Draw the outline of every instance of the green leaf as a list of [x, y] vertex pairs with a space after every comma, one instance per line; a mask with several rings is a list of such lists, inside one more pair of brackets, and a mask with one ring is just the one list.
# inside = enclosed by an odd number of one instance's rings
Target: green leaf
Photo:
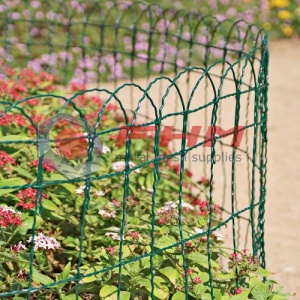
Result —
[[216, 274], [216, 278], [222, 280], [229, 280], [235, 278], [235, 274], [234, 271], [229, 272], [231, 273], [224, 273], [226, 274], [222, 273]]
[[220, 290], [215, 288], [213, 292], [215, 298], [213, 299], [217, 300], [221, 300], [222, 298], [222, 294]]
[[186, 298], [185, 293], [181, 292], [177, 292], [173, 295], [172, 300], [185, 300]]
[[169, 228], [166, 226], [162, 226], [160, 230], [160, 233], [163, 235], [169, 232]]
[[207, 291], [208, 287], [203, 285], [204, 284], [196, 284], [194, 287], [194, 291], [195, 295], [199, 296], [203, 294]]
[[53, 201], [45, 199], [42, 202], [42, 206], [46, 209], [52, 211], [60, 212], [60, 208], [54, 203], [53, 202]]
[[259, 267], [258, 272], [261, 277], [266, 277], [271, 275], [271, 272], [265, 269], [261, 268], [260, 269]]
[[261, 282], [261, 281], [260, 279], [256, 277], [251, 277], [253, 278], [250, 278], [249, 284], [249, 288], [251, 289], [258, 284], [262, 283]]
[[[105, 285], [105, 287], [104, 285], [100, 291], [99, 295], [102, 299], [111, 300], [117, 300], [118, 291], [117, 287], [113, 286], [111, 286]], [[130, 298], [130, 293], [126, 291], [121, 291], [120, 294], [120, 299], [123, 300], [129, 300]]]
[[75, 294], [72, 295], [62, 296], [59, 298], [62, 300], [78, 300], [76, 299], [81, 300], [82, 300], [82, 299], [79, 295], [77, 299]]
[[161, 274], [165, 275], [171, 282], [174, 286], [176, 285], [176, 281], [178, 277], [178, 275], [179, 275], [177, 270], [173, 267], [169, 266], [170, 267], [166, 267], [162, 269], [158, 270]]
[[144, 186], [145, 181], [145, 177], [143, 176], [139, 176], [138, 179], [138, 183], [140, 186]]
[[16, 172], [22, 176], [32, 180], [33, 179], [33, 175], [31, 173], [24, 169], [19, 167], [16, 167], [12, 166], [12, 168], [11, 166], [12, 170]]
[[125, 291], [121, 291], [120, 295], [120, 299], [123, 300], [129, 300], [130, 298], [130, 293]]
[[0, 260], [4, 259], [4, 262], [8, 261], [9, 262], [11, 261], [25, 263], [29, 263], [29, 261], [21, 259], [20, 259], [16, 256], [13, 255], [9, 253], [4, 252], [0, 252]]
[[99, 223], [99, 217], [96, 215], [87, 215], [86, 214], [85, 219], [88, 224], [95, 225]]
[[[154, 288], [154, 296], [159, 299], [163, 299], [161, 300], [167, 299], [169, 295], [169, 291], [167, 287], [165, 286], [159, 286], [159, 285], [155, 283]], [[145, 287], [150, 294], [151, 292], [151, 283], [150, 279], [146, 278], [142, 278], [144, 279], [140, 279], [138, 282], [139, 285]]]
[[264, 300], [268, 298], [271, 294], [269, 290], [266, 286], [266, 285], [261, 282], [262, 283], [260, 283], [256, 285], [252, 288], [251, 293], [254, 297], [257, 300]]
[[[40, 283], [44, 285], [49, 285], [55, 282], [54, 281], [52, 278], [51, 278], [43, 274], [39, 273], [36, 269], [36, 268], [33, 267], [33, 273], [32, 277], [34, 281], [35, 282], [39, 284]], [[29, 266], [28, 269], [29, 271]]]
[[287, 296], [281, 295], [275, 295], [270, 299], [273, 300], [287, 300], [288, 299]]
[[[67, 180], [65, 179], [67, 178], [62, 175], [58, 173], [51, 173], [49, 180], [50, 181], [58, 181]], [[59, 188], [63, 188], [67, 190], [68, 192], [73, 193], [74, 193], [76, 188], [73, 184], [68, 183], [64, 183], [59, 185]]]
[[134, 185], [133, 184], [129, 184], [129, 188], [133, 194], [137, 194], [137, 192]]
[[15, 188], [1, 189], [1, 187], [8, 186], [8, 187], [12, 186], [21, 186], [26, 183], [22, 178], [21, 180], [18, 176], [18, 178], [14, 178], [2, 179], [0, 182], [0, 196], [11, 193], [12, 192], [19, 189], [21, 188]]
[[202, 283], [208, 282], [210, 278], [209, 274], [206, 272], [199, 272], [198, 275], [195, 275], [196, 278], [199, 274], [200, 279], [201, 277]]
[[148, 173], [147, 177], [146, 178], [146, 184], [145, 182], [146, 188], [152, 188], [153, 186], [154, 181], [153, 174], [154, 173]]
[[96, 275], [87, 276], [89, 274], [103, 270], [103, 266], [98, 265], [91, 267], [83, 274], [83, 275], [88, 277], [84, 277], [81, 281], [81, 283], [88, 283], [93, 282], [100, 279], [103, 276], [104, 272], [95, 274]]
[[[208, 257], [200, 253], [192, 252], [194, 253], [192, 253], [188, 255], [188, 259], [189, 259], [207, 269], [208, 269]], [[212, 267], [215, 268], [219, 268], [219, 266], [216, 262], [211, 259], [210, 262]]]
[[197, 221], [199, 226], [202, 227], [207, 224], [208, 220], [207, 217], [201, 216], [197, 219], [199, 220]]
[[42, 90], [46, 88], [51, 85], [51, 82], [45, 81], [42, 82], [38, 85], [38, 89], [41, 89]]
[[155, 243], [155, 247], [160, 248], [164, 248], [169, 246], [175, 243], [176, 243], [176, 239], [172, 236], [162, 236], [162, 237], [158, 239]]
[[[65, 280], [69, 278], [69, 276], [71, 268], [71, 262], [69, 262], [65, 267], [63, 271], [58, 275], [56, 277], [56, 282], [63, 280]], [[64, 282], [61, 287], [62, 287], [66, 284]]]
[[118, 290], [117, 287], [110, 285], [111, 286], [107, 285], [104, 285], [100, 291], [99, 296], [103, 298], [109, 297], [116, 293], [117, 293]]
[[[6, 141], [4, 142], [11, 141], [21, 141], [30, 140], [28, 137], [29, 136], [21, 135], [5, 135], [7, 136], [2, 136], [1, 139], [1, 141]], [[35, 140], [36, 139], [31, 139], [31, 140]]]
[[[19, 230], [19, 234], [24, 235], [28, 232], [27, 231], [32, 229], [34, 218], [33, 216], [27, 216], [26, 219], [22, 220], [22, 225], [21, 225]], [[40, 226], [39, 225], [43, 223], [44, 221], [41, 217], [37, 215], [36, 218], [36, 228]]]
[[[246, 290], [241, 293], [237, 295], [235, 295], [231, 297], [230, 296], [230, 300], [248, 300], [248, 296], [250, 292], [250, 290], [248, 289]], [[264, 300], [266, 300], [265, 298]]]

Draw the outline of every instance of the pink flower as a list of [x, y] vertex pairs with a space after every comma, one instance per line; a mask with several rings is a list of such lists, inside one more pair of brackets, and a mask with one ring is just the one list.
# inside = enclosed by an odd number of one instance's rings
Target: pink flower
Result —
[[242, 293], [242, 290], [238, 288], [235, 289], [235, 294], [237, 295]]
[[198, 284], [202, 282], [201, 278], [200, 277], [196, 277], [193, 279], [193, 283]]
[[8, 165], [12, 164], [16, 164], [16, 161], [7, 153], [3, 151], [0, 151], [0, 168], [3, 168], [7, 166]]
[[[32, 188], [27, 188], [29, 189], [22, 190], [17, 193], [17, 197], [22, 201], [18, 203], [18, 206], [20, 206], [24, 208], [26, 210], [30, 210], [28, 209], [34, 208], [35, 204], [36, 196], [37, 191], [36, 190]], [[44, 193], [42, 193], [42, 197], [44, 198], [48, 198], [48, 195]]]
[[0, 206], [0, 227], [6, 227], [16, 225], [21, 225], [21, 214], [20, 212], [16, 212], [13, 208], [4, 206]]
[[[54, 172], [55, 170], [54, 166], [55, 164], [54, 162], [48, 159], [44, 159], [44, 160], [42, 164], [43, 168], [48, 172]], [[38, 167], [39, 161], [37, 158], [36, 160], [32, 161], [30, 165], [31, 167], [36, 166], [34, 167]]]
[[139, 233], [137, 232], [130, 232], [127, 234], [133, 238], [133, 239], [137, 239], [139, 237]]
[[[59, 249], [60, 247], [60, 245], [55, 238], [46, 236], [42, 233], [39, 233], [38, 235], [34, 237], [34, 250], [38, 250], [42, 248], [48, 250], [52, 250]], [[28, 244], [32, 242], [32, 238], [31, 236], [28, 240]]]
[[109, 253], [113, 253], [115, 251], [115, 247], [110, 246], [104, 250], [107, 250], [105, 251]]
[[27, 249], [25, 245], [24, 246], [20, 240], [18, 243], [19, 244], [17, 244], [12, 247], [11, 246], [11, 250], [12, 250], [17, 253], [18, 253], [23, 250], [26, 250]]
[[[186, 273], [188, 274], [186, 275], [189, 275], [193, 273], [195, 271], [192, 269], [188, 268]], [[183, 272], [182, 277], [185, 277], [185, 275]]]

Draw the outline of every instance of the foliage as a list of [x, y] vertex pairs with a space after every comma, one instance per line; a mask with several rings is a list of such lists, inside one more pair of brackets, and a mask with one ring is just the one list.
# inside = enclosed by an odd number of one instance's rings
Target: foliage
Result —
[[[175, 159], [165, 159], [172, 152], [166, 148], [154, 149], [153, 136], [140, 140], [133, 140], [120, 147], [115, 147], [115, 141], [118, 130], [129, 123], [117, 104], [104, 102], [97, 94], [83, 92], [86, 87], [73, 84], [64, 92], [75, 93], [75, 97], [67, 103], [59, 96], [63, 93], [56, 85], [60, 79], [48, 74], [38, 74], [29, 69], [19, 70], [9, 68], [1, 61], [2, 74], [0, 112], [1, 137], [0, 192], [1, 205], [0, 214], [0, 230], [2, 237], [0, 245], [0, 293], [14, 292], [10, 299], [27, 299], [26, 293], [21, 293], [21, 289], [34, 288], [29, 299], [117, 299], [118, 295], [123, 299], [185, 299], [187, 293], [189, 299], [255, 299], [288, 299], [275, 287], [272, 280], [261, 281], [271, 273], [260, 267], [256, 258], [247, 250], [228, 249], [224, 247], [219, 214], [222, 208], [210, 198], [211, 183], [206, 177], [194, 183], [189, 171], [184, 169]], [[87, 179], [66, 180], [49, 162], [38, 160], [36, 145], [36, 130], [39, 123], [57, 114], [64, 102], [66, 106], [63, 113], [79, 116], [75, 108], [79, 108], [85, 118], [94, 126], [104, 145], [102, 149], [103, 156], [96, 171]], [[55, 140], [67, 128], [84, 133], [84, 129], [64, 122], [52, 125], [50, 136]], [[80, 156], [69, 156], [70, 166], [77, 166]], [[129, 164], [125, 164], [126, 146], [133, 155]], [[59, 150], [61, 144], [53, 142], [52, 146], [61, 155], [65, 154]], [[78, 148], [83, 157], [88, 153]], [[97, 125], [99, 116], [101, 127]], [[155, 171], [159, 165], [159, 175]], [[145, 151], [149, 156], [143, 158]], [[41, 182], [37, 173], [43, 177]]]

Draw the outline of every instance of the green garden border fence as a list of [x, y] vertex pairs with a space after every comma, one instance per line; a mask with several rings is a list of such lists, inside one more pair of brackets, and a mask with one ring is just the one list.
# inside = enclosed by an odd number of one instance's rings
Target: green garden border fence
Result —
[[[256, 269], [265, 267], [264, 226], [267, 146], [268, 38], [265, 31], [241, 21], [219, 20], [215, 17], [128, 1], [117, 3], [106, 1], [27, 1], [6, 1], [0, 5], [0, 49], [1, 63], [0, 118], [1, 153], [8, 153], [16, 163], [9, 169], [3, 168], [8, 161], [0, 163], [1, 177], [0, 192], [1, 204], [22, 212], [23, 225], [11, 231], [1, 229], [4, 238], [9, 234], [8, 241], [31, 240], [27, 250], [12, 252], [9, 242], [2, 242], [0, 278], [2, 287], [0, 293], [0, 299], [133, 299], [225, 299], [220, 294], [247, 293], [245, 274], [250, 274], [253, 261]], [[86, 172], [80, 173], [72, 156], [62, 162], [63, 168], [49, 175], [45, 166], [46, 152], [39, 152], [36, 172], [24, 166], [33, 158], [32, 149], [40, 148], [42, 139], [51, 150], [56, 140], [50, 130], [58, 121], [57, 116], [63, 116], [64, 126], [82, 127], [87, 141], [86, 161], [81, 166]], [[57, 253], [37, 251], [38, 236], [42, 230], [57, 237], [64, 250]], [[35, 79], [23, 90], [16, 88], [19, 99], [7, 95], [13, 79], [23, 81], [26, 76]], [[27, 210], [19, 205], [24, 199], [25, 191], [32, 191], [34, 206]], [[18, 127], [16, 121], [4, 123], [15, 114], [22, 115], [25, 123]], [[50, 88], [50, 80], [59, 82], [58, 92]], [[190, 232], [190, 224], [199, 224], [199, 232]], [[247, 260], [247, 267], [239, 265], [238, 255]], [[102, 155], [96, 162], [93, 157], [100, 146]], [[35, 75], [48, 72], [48, 77], [41, 75], [38, 87]], [[115, 210], [106, 206], [108, 200], [115, 201]], [[33, 73], [19, 73], [25, 67], [32, 69]], [[37, 111], [50, 119], [33, 117]], [[184, 215], [197, 207], [199, 214]], [[216, 276], [219, 264], [225, 266], [220, 274]], [[87, 99], [91, 100], [90, 112], [85, 105]], [[94, 192], [95, 188], [105, 189], [103, 194]], [[66, 168], [77, 173], [66, 176]], [[101, 216], [98, 220], [92, 212], [97, 210]], [[74, 138], [74, 130], [70, 129], [69, 138]], [[143, 162], [135, 156], [145, 154]], [[27, 126], [32, 128], [32, 135], [28, 135]], [[225, 249], [231, 249], [232, 255], [225, 254]], [[249, 248], [249, 255], [239, 250]], [[224, 138], [233, 140], [231, 144], [225, 143]], [[219, 233], [226, 230], [227, 239]], [[110, 226], [118, 224], [118, 232]], [[111, 152], [103, 151], [108, 144]], [[72, 143], [71, 152], [78, 146]], [[84, 119], [94, 125], [89, 127]], [[261, 271], [262, 278], [268, 274]]]

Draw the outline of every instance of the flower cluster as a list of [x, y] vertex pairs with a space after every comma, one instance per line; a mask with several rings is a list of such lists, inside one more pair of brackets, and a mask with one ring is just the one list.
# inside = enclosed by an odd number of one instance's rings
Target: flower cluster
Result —
[[[203, 216], [207, 216], [209, 215], [210, 207], [210, 202], [207, 200], [201, 200], [197, 198], [192, 201], [192, 205], [194, 205], [195, 209], [199, 214]], [[220, 212], [220, 206], [216, 204], [212, 204], [212, 212], [216, 214]]]
[[[45, 171], [50, 172], [54, 172], [55, 170], [54, 165], [55, 167], [55, 163], [52, 161], [48, 159], [44, 159], [43, 163], [42, 164], [44, 170], [45, 168]], [[30, 165], [32, 167], [38, 167], [39, 163], [39, 161], [37, 158], [36, 160], [32, 161]]]
[[[54, 237], [48, 237], [44, 235], [44, 234], [40, 232], [38, 235], [34, 236], [34, 250], [44, 249], [48, 250], [52, 250], [59, 249], [60, 247], [60, 245]], [[32, 242], [32, 237], [30, 237], [27, 242], [30, 243]]]
[[[17, 193], [17, 197], [21, 200], [18, 204], [18, 206], [20, 206], [27, 210], [28, 210], [35, 207], [35, 202], [37, 194], [37, 193], [36, 189], [31, 188], [27, 188], [29, 189], [22, 190]], [[44, 198], [48, 198], [48, 196], [46, 193], [42, 193], [42, 197]]]
[[81, 194], [79, 195], [83, 194], [86, 187], [85, 185], [78, 187], [75, 191], [76, 194]]
[[16, 212], [13, 208], [4, 206], [0, 206], [0, 227], [7, 227], [17, 225], [21, 225], [21, 214], [20, 212]]
[[234, 270], [237, 272], [238, 276], [243, 276], [248, 274], [252, 272], [256, 272], [260, 267], [258, 259], [254, 257], [245, 249], [241, 252], [230, 253], [230, 259], [228, 265], [229, 269]]
[[290, 37], [297, 33], [298, 25], [300, 21], [300, 2], [288, 0], [271, 0], [267, 1], [265, 0], [266, 4], [267, 12], [267, 19], [264, 26], [267, 30], [271, 30], [273, 34], [279, 35], [283, 35], [285, 37]]
[[101, 209], [103, 210], [99, 210], [98, 213], [99, 214], [103, 217], [106, 218], [115, 218], [116, 216], [116, 212], [112, 210], [106, 209]]
[[136, 240], [134, 239], [138, 239], [139, 235], [139, 232], [135, 231], [136, 232], [130, 231], [132, 232], [128, 232], [128, 237], [129, 235], [132, 239]]
[[112, 232], [107, 232], [106, 231], [105, 236], [111, 237], [114, 240], [120, 240], [120, 236], [119, 231], [120, 233], [120, 228], [114, 227], [110, 228], [110, 229], [115, 231]]
[[14, 158], [13, 158], [7, 153], [3, 151], [0, 151], [0, 169], [3, 169], [9, 165], [14, 164], [15, 166], [16, 162]]
[[[22, 126], [26, 125], [26, 123], [23, 116], [18, 114], [14, 114], [6, 113], [0, 119], [0, 125], [3, 126], [12, 126], [13, 124], [18, 126]], [[4, 111], [0, 111], [0, 114], [4, 113], [2, 112]]]
[[20, 241], [19, 240], [18, 244], [15, 245], [11, 247], [11, 250], [15, 252], [16, 253], [18, 253], [23, 250], [25, 250], [28, 248]]
[[28, 68], [23, 69], [19, 74], [18, 72], [18, 79], [14, 78], [15, 72], [11, 72], [11, 70], [1, 58], [0, 60], [0, 66], [3, 71], [0, 86], [0, 95], [2, 99], [15, 101], [24, 99], [28, 93], [34, 94], [38, 91], [42, 91], [49, 92], [54, 90], [54, 82], [57, 78], [51, 74], [45, 73], [41, 73], [39, 74]]
[[157, 210], [158, 219], [158, 223], [160, 224], [167, 225], [174, 225], [177, 223], [178, 217], [178, 210], [177, 205], [175, 202], [169, 201], [165, 203], [163, 207]]

